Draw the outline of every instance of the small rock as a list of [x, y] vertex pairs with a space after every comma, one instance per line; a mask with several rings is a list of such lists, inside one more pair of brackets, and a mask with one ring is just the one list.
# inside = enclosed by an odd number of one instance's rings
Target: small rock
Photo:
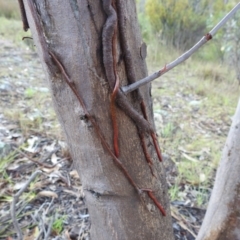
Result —
[[191, 106], [197, 106], [201, 105], [201, 101], [200, 101], [192, 100], [194, 101], [190, 101], [189, 104]]
[[1, 84], [0, 85], [0, 91], [7, 92], [8, 92], [12, 91], [12, 87], [11, 84], [10, 84], [6, 82], [5, 82]]
[[2, 159], [8, 155], [12, 150], [12, 146], [10, 144], [2, 142], [1, 140], [0, 143], [0, 159]]

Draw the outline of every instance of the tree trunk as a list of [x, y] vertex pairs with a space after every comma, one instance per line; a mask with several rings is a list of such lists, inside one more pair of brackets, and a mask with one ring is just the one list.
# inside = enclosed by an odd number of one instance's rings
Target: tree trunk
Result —
[[236, 110], [228, 137], [223, 151], [222, 158], [218, 169], [216, 178], [213, 190], [206, 214], [201, 228], [198, 236], [197, 240], [240, 240], [240, 179], [239, 175], [240, 171], [240, 150], [239, 146], [240, 140], [240, 100], [238, 106]]
[[[153, 160], [153, 176], [146, 160], [140, 138], [142, 134], [134, 121], [129, 118], [120, 108], [116, 108], [117, 122], [119, 130], [119, 159], [138, 187], [134, 188], [124, 174], [121, 165], [116, 165], [116, 159], [112, 156], [113, 150], [113, 130], [110, 111], [111, 88], [108, 83], [103, 62], [103, 46], [102, 37], [103, 27], [106, 22], [107, 17], [102, 5], [102, 1], [90, 0], [69, 0], [61, 1], [23, 0], [28, 20], [38, 52], [48, 79], [56, 112], [66, 137], [74, 163], [81, 179], [91, 220], [91, 229], [90, 234], [92, 239], [104, 240], [109, 239], [157, 239], [172, 240], [173, 236], [170, 210], [165, 176], [163, 165], [159, 162], [153, 142], [149, 134], [144, 134], [147, 150]], [[121, 42], [125, 39], [120, 37], [119, 25], [117, 29], [117, 70], [121, 86], [128, 84], [125, 57], [122, 51], [123, 44], [127, 44], [131, 52], [133, 67], [137, 80], [145, 77], [147, 73], [135, 8], [135, 1], [118, 1], [114, 5], [117, 12], [120, 6], [124, 17], [126, 43]], [[150, 85], [140, 89], [147, 109], [148, 119], [153, 126], [152, 103], [150, 93]], [[74, 84], [70, 83], [84, 102], [82, 106], [78, 99], [67, 83], [67, 81], [53, 56], [61, 63], [70, 79]], [[162, 205], [166, 212], [165, 218], [161, 213], [146, 189], [152, 189], [155, 197]], [[139, 99], [135, 98], [134, 94], [127, 97], [129, 103], [140, 113]], [[138, 194], [137, 188], [145, 188], [142, 194]], [[112, 153], [108, 150], [104, 141], [109, 145]], [[48, 55], [53, 52], [52, 58]], [[101, 139], [102, 134], [105, 140]]]

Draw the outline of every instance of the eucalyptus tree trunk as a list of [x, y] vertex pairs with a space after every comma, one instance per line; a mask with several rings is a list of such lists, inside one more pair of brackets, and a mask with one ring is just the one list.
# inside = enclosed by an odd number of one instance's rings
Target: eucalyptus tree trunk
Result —
[[[117, 125], [119, 129], [119, 155], [120, 167], [116, 163], [116, 158], [112, 156], [113, 148], [113, 130], [110, 111], [111, 90], [107, 81], [106, 72], [103, 62], [103, 44], [102, 40], [103, 28], [108, 17], [103, 8], [103, 2], [99, 0], [66, 0], [62, 1], [52, 0], [23, 0], [30, 28], [52, 93], [52, 97], [57, 115], [65, 134], [75, 166], [80, 176], [85, 194], [91, 222], [91, 229], [90, 234], [92, 239], [104, 240], [109, 239], [127, 239], [131, 240], [138, 239], [156, 239], [173, 240], [171, 217], [165, 175], [162, 163], [158, 159], [152, 138], [147, 134], [140, 132], [135, 123], [126, 113], [116, 106]], [[128, 84], [127, 70], [122, 45], [127, 44], [133, 64], [132, 68], [138, 80], [148, 75], [145, 62], [144, 45], [141, 40], [134, 1], [112, 1], [116, 11], [121, 7], [124, 23], [125, 37], [120, 38], [119, 25], [116, 29], [117, 54], [117, 70], [121, 86]], [[147, 107], [148, 121], [154, 126], [152, 104], [149, 85], [141, 88], [140, 92]], [[153, 160], [153, 175], [146, 160], [140, 138], [144, 134], [147, 150]], [[151, 189], [156, 199], [165, 208], [166, 216], [162, 215], [153, 200], [145, 189]], [[130, 105], [135, 107], [140, 115], [139, 99], [135, 98], [134, 93], [126, 98]], [[121, 162], [140, 191], [137, 191], [123, 173]], [[64, 72], [69, 76], [70, 85], [75, 89], [76, 93], [69, 87]], [[81, 106], [78, 95], [83, 101]], [[107, 148], [105, 143], [110, 147], [110, 152]], [[105, 140], [101, 139], [102, 135]]]
[[239, 240], [240, 238], [240, 166], [240, 101], [239, 101], [233, 120], [223, 152], [221, 161], [217, 171], [216, 179], [211, 197], [203, 223], [198, 236], [196, 240]]

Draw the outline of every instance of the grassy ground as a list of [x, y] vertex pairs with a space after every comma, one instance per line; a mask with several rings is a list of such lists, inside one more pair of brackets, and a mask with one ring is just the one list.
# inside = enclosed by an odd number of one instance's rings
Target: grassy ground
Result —
[[20, 18], [20, 13], [18, 5], [16, 0], [0, 0], [0, 16], [3, 17], [10, 19], [15, 19], [19, 20]]
[[[160, 143], [164, 153], [170, 197], [173, 204], [172, 210], [176, 219], [176, 205], [181, 203], [196, 208], [205, 209], [208, 202], [217, 167], [225, 141], [239, 96], [239, 87], [232, 70], [225, 65], [217, 61], [203, 61], [202, 55], [210, 53], [205, 46], [201, 53], [184, 63], [154, 82], [152, 89], [154, 115]], [[23, 90], [19, 98], [13, 92], [9, 103], [0, 105], [4, 120], [17, 124], [25, 140], [34, 135], [41, 135], [45, 137], [58, 139], [62, 138], [60, 129], [51, 106], [49, 93], [46, 89], [43, 82], [39, 82], [44, 78], [37, 60], [32, 60], [20, 66], [16, 65], [1, 72], [0, 76], [1, 84], [8, 79], [17, 79], [15, 84]], [[18, 20], [9, 20], [4, 17], [0, 17], [0, 40], [6, 44], [5, 61], [10, 61], [8, 57], [8, 42], [22, 50], [23, 55], [33, 47], [32, 42], [21, 42], [22, 37], [30, 35], [23, 32], [21, 24]], [[148, 58], [147, 58], [149, 73], [158, 70], [166, 64], [180, 55], [180, 53], [168, 46], [162, 46], [153, 39], [148, 45]], [[18, 152], [12, 151], [0, 161], [0, 173], [5, 183], [14, 184], [3, 168], [12, 163]], [[10, 194], [5, 194], [1, 201], [11, 201]], [[21, 78], [30, 80], [22, 85], [17, 85]], [[0, 1], [2, 7], [5, 1]], [[32, 64], [35, 70], [31, 69]]]
[[[203, 61], [197, 56], [188, 60], [184, 63], [154, 82], [152, 92], [154, 103], [154, 111], [161, 144], [164, 152], [174, 163], [177, 168], [177, 173], [174, 179], [170, 184], [170, 192], [171, 200], [186, 200], [187, 198], [183, 192], [183, 184], [185, 189], [193, 189], [195, 196], [191, 196], [192, 204], [199, 207], [206, 207], [209, 196], [209, 191], [212, 187], [216, 170], [231, 122], [231, 117], [234, 113], [239, 96], [239, 88], [234, 71], [227, 66], [219, 62]], [[160, 46], [156, 43], [150, 43], [149, 50], [148, 64], [150, 72], [159, 69], [180, 55], [177, 51], [168, 47]]]

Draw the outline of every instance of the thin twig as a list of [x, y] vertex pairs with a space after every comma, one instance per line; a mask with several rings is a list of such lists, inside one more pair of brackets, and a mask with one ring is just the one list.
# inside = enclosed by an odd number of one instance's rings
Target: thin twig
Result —
[[48, 208], [46, 212], [44, 212], [44, 208], [48, 203], [47, 204], [46, 202], [42, 204], [40, 208], [37, 211], [36, 210], [34, 215], [31, 215], [31, 216], [34, 221], [38, 226], [39, 230], [40, 228], [40, 232], [39, 234], [35, 240], [39, 239], [41, 236], [41, 235], [45, 236], [47, 235], [47, 231], [45, 227], [45, 221], [46, 223], [45, 218], [47, 212], [48, 214]]
[[17, 219], [16, 212], [16, 203], [21, 195], [26, 189], [30, 184], [41, 172], [42, 171], [38, 170], [34, 172], [29, 179], [21, 189], [13, 196], [13, 200], [11, 206], [11, 213], [13, 224], [17, 234], [18, 239], [21, 240], [23, 239], [23, 235], [20, 227], [19, 226]]
[[46, 214], [48, 214], [49, 213], [54, 202], [54, 198], [52, 196], [52, 199], [50, 203], [49, 204], [49, 205], [46, 210]]
[[33, 40], [33, 38], [31, 37], [25, 36], [27, 37], [23, 37], [22, 40], [29, 39]]
[[39, 216], [39, 223], [41, 226], [41, 230], [43, 231], [43, 235], [46, 236], [47, 235], [47, 231], [45, 227], [45, 222], [41, 216]]
[[151, 75], [144, 78], [138, 81], [127, 86], [122, 87], [121, 89], [125, 95], [148, 83], [158, 78], [167, 72], [186, 60], [202, 46], [210, 40], [212, 39], [212, 38], [223, 25], [225, 25], [228, 20], [233, 17], [233, 16], [236, 12], [236, 11], [240, 9], [240, 3], [238, 3], [218, 24], [208, 33], [203, 37], [190, 49], [175, 60], [172, 62], [164, 66], [161, 70], [156, 72]]
[[34, 159], [30, 157], [22, 151], [20, 149], [16, 148], [14, 148], [17, 152], [24, 156], [35, 164], [36, 164], [45, 168], [53, 169], [51, 168], [53, 168], [58, 164], [50, 165], [43, 162], [45, 161], [53, 155], [51, 154], [53, 154], [60, 149], [58, 148], [57, 148], [52, 151], [48, 154], [46, 155], [48, 156], [43, 157], [38, 161], [39, 160], [34, 160]]
[[54, 216], [52, 216], [49, 224], [48, 225], [48, 229], [46, 234], [44, 238], [44, 240], [48, 240], [51, 233], [52, 228], [54, 220], [55, 219]]
[[43, 234], [43, 231], [42, 228], [39, 232], [39, 233], [35, 240], [39, 240], [40, 239], [42, 234]]

